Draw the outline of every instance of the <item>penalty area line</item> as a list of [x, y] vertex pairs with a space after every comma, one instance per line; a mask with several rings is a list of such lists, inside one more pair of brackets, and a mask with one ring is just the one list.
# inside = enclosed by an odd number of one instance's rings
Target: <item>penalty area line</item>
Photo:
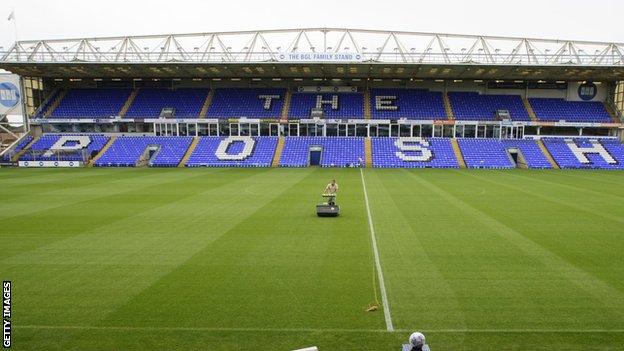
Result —
[[386, 330], [392, 332], [394, 328], [387, 296], [384, 278], [380, 261], [380, 257], [373, 223], [365, 181], [362, 168], [360, 168], [360, 172], [368, 220], [375, 265], [377, 273], [382, 301], [383, 309], [386, 325]]

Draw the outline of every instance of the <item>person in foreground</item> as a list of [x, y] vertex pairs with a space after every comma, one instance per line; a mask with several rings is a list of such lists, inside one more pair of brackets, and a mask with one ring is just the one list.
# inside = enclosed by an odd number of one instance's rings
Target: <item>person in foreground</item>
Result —
[[333, 179], [326, 187], [324, 191], [324, 194], [333, 195], [332, 197], [328, 197], [328, 204], [330, 205], [334, 205], [335, 203], [335, 194], [336, 195], [339, 188], [338, 184], [337, 184], [335, 179]]
[[430, 350], [429, 346], [425, 343], [425, 335], [419, 332], [415, 332], [410, 335], [409, 339], [409, 343], [408, 345], [404, 345], [403, 350], [414, 351], [430, 351]]

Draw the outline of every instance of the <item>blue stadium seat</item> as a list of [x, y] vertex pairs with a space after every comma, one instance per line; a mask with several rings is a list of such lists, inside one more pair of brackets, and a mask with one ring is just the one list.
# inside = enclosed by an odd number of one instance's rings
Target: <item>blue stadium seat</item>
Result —
[[605, 108], [602, 102], [590, 101], [591, 102], [577, 101], [567, 101], [563, 99], [553, 98], [530, 98], [529, 101], [538, 119], [542, 121], [555, 121], [564, 120], [570, 122], [588, 122], [607, 123], [612, 122], [611, 117]]
[[199, 117], [201, 109], [209, 91], [208, 89], [182, 89], [144, 88], [139, 90], [138, 94], [127, 112], [125, 117], [134, 118], [158, 118], [163, 108], [167, 107], [175, 109], [175, 117], [186, 118], [195, 118]]
[[292, 94], [289, 116], [290, 119], [303, 119], [310, 118], [311, 110], [317, 106], [317, 100], [320, 95], [322, 101], [333, 101], [335, 96], [337, 101], [335, 107], [328, 103], [322, 104], [322, 107], [325, 117], [329, 119], [336, 118], [342, 118], [359, 119], [363, 118], [364, 109], [363, 102], [363, 94], [358, 92], [350, 93], [318, 93], [298, 92]]
[[476, 92], [450, 92], [448, 93], [455, 119], [460, 120], [495, 120], [495, 115], [497, 110], [508, 110], [513, 121], [530, 121], [529, 115], [524, 106], [521, 96], [517, 95], [483, 95]]
[[[545, 138], [542, 140], [555, 161], [561, 168], [580, 169], [624, 169], [624, 146], [615, 139], [599, 140], [588, 138], [570, 138], [566, 139], [556, 138]], [[582, 156], [576, 154], [571, 147], [572, 143], [581, 148], [602, 147], [609, 154], [605, 156], [612, 158], [614, 162], [610, 164], [604, 156], [596, 153], [585, 153], [586, 161], [582, 160]]]
[[[255, 143], [251, 154], [243, 159], [239, 160], [228, 160], [220, 159], [217, 155], [217, 149], [220, 143], [227, 139], [226, 137], [202, 137], [186, 164], [187, 167], [198, 167], [202, 166], [215, 167], [267, 167], [271, 166], [272, 161], [278, 141], [278, 137], [248, 137]], [[226, 153], [231, 155], [238, 154], [243, 151], [244, 142], [237, 141], [232, 143]]]
[[48, 150], [64, 135], [81, 135], [79, 134], [44, 134], [28, 149], [34, 151], [34, 153], [27, 152], [20, 157], [19, 161], [85, 161], [90, 158], [91, 152], [101, 150], [108, 141], [110, 137], [102, 135], [88, 135], [91, 141], [86, 149], [86, 157], [82, 150], [74, 152], [56, 154], [48, 156], [43, 155], [43, 152]]
[[552, 168], [550, 163], [539, 147], [535, 140], [523, 139], [511, 139], [507, 140], [500, 140], [506, 149], [513, 148], [518, 148], [527, 163], [528, 168], [539, 169], [547, 169]]
[[131, 89], [70, 89], [60, 103], [50, 116], [52, 118], [108, 118], [112, 116], [117, 116], [131, 93]]
[[281, 156], [279, 165], [282, 167], [305, 167], [309, 165], [310, 152], [310, 148], [314, 146], [322, 147], [320, 165], [323, 167], [347, 167], [353, 165], [357, 165], [360, 160], [364, 160], [364, 138], [356, 137], [335, 138], [327, 137], [286, 137], [285, 144]]
[[51, 95], [47, 97], [46, 101], [40, 106], [37, 113], [34, 117], [35, 118], [44, 118], [47, 111], [52, 104], [56, 99], [59, 94], [62, 93], [60, 89], [54, 91]]
[[210, 106], [208, 112], [208, 118], [237, 118], [244, 117], [253, 118], [276, 119], [281, 117], [286, 91], [285, 89], [261, 89], [251, 88], [247, 89], [235, 88], [226, 88], [222, 89], [216, 89]]
[[[433, 92], [422, 89], [371, 89], [371, 114], [373, 119], [397, 119], [404, 118], [416, 120], [432, 120], [447, 119], [446, 113], [443, 100], [443, 96], [441, 92]], [[388, 106], [380, 103], [378, 107], [378, 100], [393, 101], [392, 106], [396, 106], [396, 108]]]
[[470, 168], [485, 168], [502, 169], [515, 168], [514, 164], [507, 152], [502, 142], [498, 139], [481, 139], [459, 138], [458, 143], [467, 167]]
[[173, 167], [178, 166], [192, 141], [193, 137], [180, 137], [164, 136], [158, 137], [148, 136], [123, 136], [116, 139], [109, 149], [96, 161], [95, 166], [104, 167], [134, 167], [149, 146], [157, 146], [159, 149], [149, 162], [149, 166], [156, 167]]
[[[460, 168], [449, 138], [400, 138], [378, 137], [371, 138], [373, 167], [382, 168]], [[187, 163], [186, 167], [269, 167], [272, 163], [278, 141], [278, 137], [201, 137]], [[101, 167], [134, 167], [150, 145], [156, 148], [147, 165], [154, 167], [171, 167], [178, 166], [192, 142], [193, 137], [151, 136], [120, 136], [94, 165]], [[364, 160], [364, 137], [286, 137], [279, 165], [283, 167], [305, 167], [309, 165], [313, 147], [319, 147], [321, 154], [319, 164], [323, 167], [348, 167], [361, 165]], [[624, 145], [614, 138], [544, 138], [543, 142], [560, 168], [611, 169], [624, 169]], [[517, 148], [530, 168], [549, 169], [552, 167], [535, 140], [506, 140], [479, 138], [458, 138], [458, 144], [468, 168], [508, 169], [517, 167], [508, 149]], [[94, 151], [100, 151], [109, 140], [109, 136], [89, 134], [90, 143], [85, 149], [46, 156], [44, 152], [48, 150], [64, 136], [81, 134], [44, 134], [29, 148], [34, 152], [27, 152], [20, 157], [20, 161], [86, 161]], [[19, 143], [12, 154], [16, 153], [33, 139], [29, 136]], [[4, 160], [10, 160], [11, 155], [5, 155]]]
[[[424, 149], [429, 151], [408, 150], [399, 148], [397, 144], [402, 140], [416, 140], [412, 138], [396, 138], [378, 137], [372, 139], [372, 157], [373, 167], [380, 168], [459, 168], [459, 164], [453, 151], [450, 139], [442, 138], [422, 138], [419, 143], [410, 142], [405, 144], [411, 146], [418, 145]], [[417, 161], [409, 160], [410, 157], [416, 157], [421, 159]]]
[[17, 153], [21, 151], [25, 146], [33, 140], [33, 138], [31, 135], [27, 135], [10, 151], [12, 152], [8, 152], [2, 156], [2, 160], [5, 161], [11, 161], [12, 157]]

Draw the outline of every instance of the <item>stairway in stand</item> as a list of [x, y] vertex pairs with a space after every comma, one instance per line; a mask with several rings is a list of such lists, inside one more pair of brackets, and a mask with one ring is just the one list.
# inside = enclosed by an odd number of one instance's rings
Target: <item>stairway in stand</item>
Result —
[[368, 138], [365, 138], [365, 164], [366, 168], [371, 168], [373, 167], [372, 156], [372, 141], [370, 137], [366, 137]]
[[205, 99], [201, 109], [200, 111], [199, 118], [206, 118], [211, 103], [214, 96], [214, 89], [210, 89]]
[[285, 138], [283, 137], [279, 137], [278, 143], [276, 148], [272, 162], [272, 167], [279, 167], [279, 163], [281, 158], [282, 150], [283, 152], [285, 142]]
[[453, 150], [457, 160], [460, 167], [461, 168], [467, 168], [464, 160], [463, 155], [459, 146], [458, 141], [456, 138], [452, 138], [451, 141]]
[[46, 118], [50, 117], [52, 114], [60, 104], [63, 99], [66, 95], [67, 94], [67, 90], [61, 90], [46, 111], [45, 110], [44, 117]]
[[11, 161], [15, 162], [19, 161], [19, 158], [26, 153], [28, 149], [30, 149], [35, 142], [41, 137], [39, 136], [37, 137], [35, 137], [18, 152], [12, 157]]
[[370, 89], [366, 88], [364, 94], [364, 118], [367, 119], [371, 119], [372, 115], [371, 104], [371, 100]]
[[111, 136], [111, 137], [98, 154], [89, 161], [87, 166], [89, 167], [93, 167], [97, 160], [99, 160], [113, 144], [117, 138], [117, 136]]
[[122, 118], [124, 118], [132, 104], [136, 98], [139, 92], [139, 88], [135, 88], [131, 93], [121, 109], [118, 115]]
[[613, 123], [621, 123], [620, 119], [619, 119], [617, 114], [614, 110], [611, 105], [606, 102], [603, 102], [603, 104], [606, 110], [611, 117]]
[[450, 100], [447, 93], [445, 93], [447, 92], [443, 93], [443, 100], [446, 113], [448, 121], [449, 120], [453, 120], [455, 119], [454, 114]]
[[547, 159], [551, 165], [553, 169], [560, 169], [559, 165], [558, 165], [545, 145], [541, 139], [537, 140], [537, 143], [542, 152]]
[[538, 119], [528, 99], [526, 98], [522, 98], [523, 103], [525, 108], [526, 109], [530, 119], [535, 122], [536, 121], [538, 121]]
[[200, 137], [196, 136], [197, 137], [194, 137], [192, 142], [182, 159], [178, 165], [178, 167], [182, 168], [185, 167], [189, 159], [193, 153], [200, 140]]
[[292, 92], [290, 87], [286, 91], [284, 98], [283, 109], [282, 107], [280, 122], [284, 123], [288, 121], [288, 115], [292, 97]]

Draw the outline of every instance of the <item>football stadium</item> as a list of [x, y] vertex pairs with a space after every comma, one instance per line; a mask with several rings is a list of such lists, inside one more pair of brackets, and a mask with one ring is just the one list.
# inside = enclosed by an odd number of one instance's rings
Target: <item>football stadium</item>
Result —
[[340, 28], [302, 28], [294, 29], [17, 41], [0, 55], [0, 135], [2, 139], [0, 178], [0, 275], [3, 279], [4, 345], [17, 350], [417, 350], [617, 350], [624, 348], [624, 129], [624, 43]]

